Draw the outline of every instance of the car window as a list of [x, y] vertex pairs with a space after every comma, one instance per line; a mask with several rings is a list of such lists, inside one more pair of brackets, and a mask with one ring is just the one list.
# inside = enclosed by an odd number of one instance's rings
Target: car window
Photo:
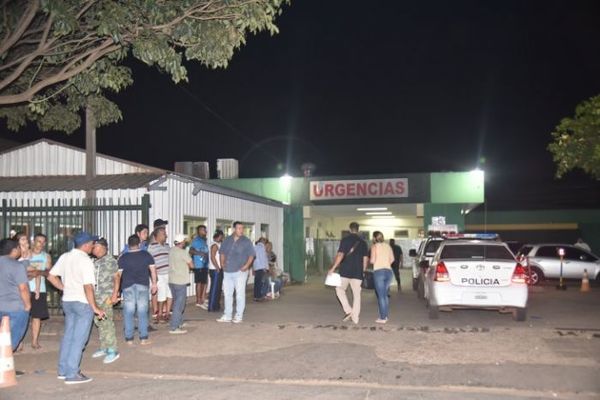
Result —
[[438, 249], [440, 245], [443, 242], [440, 240], [432, 240], [434, 241], [429, 241], [426, 246], [425, 251], [426, 254], [435, 253]]
[[517, 255], [520, 256], [528, 256], [531, 251], [533, 247], [534, 246], [523, 246], [518, 250]]
[[536, 254], [537, 257], [554, 258], [559, 259], [557, 247], [553, 246], [543, 246], [538, 249], [538, 250]]
[[571, 247], [565, 247], [565, 259], [569, 260], [584, 261], [594, 261], [597, 259], [596, 258], [582, 250], [577, 248]]
[[507, 260], [515, 260], [512, 254], [505, 246], [473, 244], [475, 245], [448, 245], [443, 247], [440, 258], [445, 260], [454, 259], [468, 260], [469, 259], [484, 259]]

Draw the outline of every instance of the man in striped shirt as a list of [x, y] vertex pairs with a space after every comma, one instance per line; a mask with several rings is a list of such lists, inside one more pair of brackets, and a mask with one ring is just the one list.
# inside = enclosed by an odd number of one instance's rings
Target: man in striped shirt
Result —
[[156, 322], [168, 322], [172, 301], [172, 295], [169, 286], [169, 256], [170, 246], [166, 243], [167, 237], [165, 226], [162, 226], [155, 229], [152, 235], [154, 241], [148, 246], [148, 251], [154, 259], [157, 276], [157, 284], [158, 288], [157, 295], [152, 298], [153, 317]]

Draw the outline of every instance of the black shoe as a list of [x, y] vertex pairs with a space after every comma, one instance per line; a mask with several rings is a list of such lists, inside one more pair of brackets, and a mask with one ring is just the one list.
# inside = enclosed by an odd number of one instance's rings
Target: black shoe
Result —
[[16, 369], [15, 374], [17, 377], [25, 375], [25, 372], [23, 371], [17, 370]]
[[158, 329], [151, 325], [148, 326], [148, 331], [151, 332], [157, 331]]

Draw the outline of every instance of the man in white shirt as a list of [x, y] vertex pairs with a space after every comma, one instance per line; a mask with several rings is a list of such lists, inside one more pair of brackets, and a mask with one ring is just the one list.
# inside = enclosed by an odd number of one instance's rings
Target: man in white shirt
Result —
[[591, 248], [590, 247], [582, 238], [578, 238], [577, 242], [573, 245], [585, 251], [590, 252], [591, 252]]
[[86, 232], [78, 232], [74, 238], [75, 248], [69, 252], [62, 255], [49, 273], [48, 281], [63, 292], [62, 301], [62, 306], [65, 317], [65, 326], [59, 354], [58, 373], [58, 379], [63, 379], [66, 384], [76, 384], [90, 382], [91, 378], [87, 377], [80, 372], [80, 364], [84, 348], [89, 337], [94, 314], [100, 319], [104, 318], [104, 312], [96, 305], [94, 293], [95, 278], [94, 273], [94, 265], [89, 256], [93, 248], [94, 241], [99, 239]]

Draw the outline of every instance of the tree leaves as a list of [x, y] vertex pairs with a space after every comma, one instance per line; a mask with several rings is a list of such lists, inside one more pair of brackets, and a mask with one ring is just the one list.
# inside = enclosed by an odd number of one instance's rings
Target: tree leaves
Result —
[[561, 177], [568, 172], [578, 167], [597, 179], [600, 179], [600, 95], [591, 98], [577, 105], [574, 118], [563, 118], [552, 134], [553, 142], [548, 145], [548, 150], [553, 154], [553, 159], [557, 165], [556, 177]]

